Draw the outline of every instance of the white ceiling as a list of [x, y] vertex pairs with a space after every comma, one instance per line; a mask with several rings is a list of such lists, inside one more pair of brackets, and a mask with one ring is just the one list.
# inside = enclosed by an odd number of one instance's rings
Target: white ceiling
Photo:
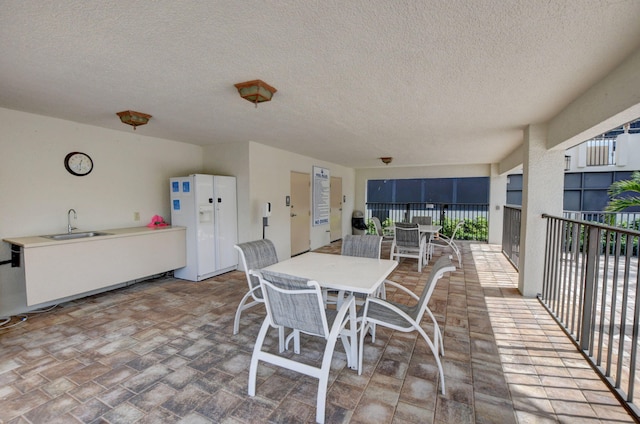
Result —
[[[115, 112], [130, 109], [154, 115], [149, 124], [137, 129], [140, 134], [204, 145], [250, 140], [352, 168], [383, 166], [377, 157], [394, 156], [392, 166], [487, 163], [497, 163], [521, 143], [524, 126], [547, 121], [640, 46], [640, 0], [395, 0], [277, 0], [175, 1], [0, 0], [0, 106], [125, 131], [133, 130], [119, 122]], [[271, 102], [255, 106], [240, 98], [233, 84], [258, 78], [279, 89]]]

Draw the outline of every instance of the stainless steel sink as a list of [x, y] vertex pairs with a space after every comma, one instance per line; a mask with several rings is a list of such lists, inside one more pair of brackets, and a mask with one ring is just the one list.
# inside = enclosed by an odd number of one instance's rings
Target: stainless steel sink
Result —
[[50, 239], [61, 241], [59, 240], [67, 240], [87, 238], [100, 236], [111, 235], [110, 233], [99, 232], [93, 231], [87, 231], [89, 232], [66, 233], [60, 234], [48, 235], [42, 236]]

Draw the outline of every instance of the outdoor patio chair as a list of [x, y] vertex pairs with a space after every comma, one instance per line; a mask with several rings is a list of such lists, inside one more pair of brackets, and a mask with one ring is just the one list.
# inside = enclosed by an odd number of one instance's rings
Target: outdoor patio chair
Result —
[[411, 222], [416, 224], [423, 225], [432, 225], [432, 217], [430, 216], [413, 216], [411, 220]]
[[391, 232], [387, 226], [387, 228], [383, 228], [379, 219], [379, 218], [374, 216], [371, 219], [374, 224], [376, 231], [378, 235], [383, 237], [383, 240], [391, 239], [393, 238], [393, 234]]
[[[379, 259], [381, 251], [381, 244], [384, 237], [372, 235], [357, 236], [351, 235], [346, 235], [342, 242], [341, 255]], [[377, 292], [374, 294], [379, 297], [385, 297], [384, 286], [380, 286]], [[355, 297], [359, 298], [362, 296], [357, 296]]]
[[425, 260], [426, 246], [426, 237], [421, 236], [419, 229], [418, 224], [402, 223], [395, 223], [394, 233], [394, 237], [391, 249], [390, 259], [405, 258], [414, 258], [418, 260], [418, 272], [422, 272], [423, 262]]
[[[316, 422], [324, 423], [326, 396], [330, 369], [335, 345], [339, 335], [343, 344], [347, 357], [348, 367], [358, 369], [355, 301], [353, 295], [349, 296], [338, 310], [325, 308], [320, 287], [317, 282], [283, 274], [264, 271], [252, 271], [252, 275], [259, 278], [264, 297], [267, 315], [257, 337], [250, 364], [248, 389], [249, 396], [255, 396], [257, 375], [259, 360], [319, 379], [316, 406]], [[279, 329], [291, 328], [296, 332], [319, 337], [326, 340], [320, 367], [307, 364], [309, 359], [304, 359], [306, 363], [261, 350], [270, 326]], [[300, 350], [299, 338], [297, 336], [294, 349], [297, 354]]]
[[378, 259], [381, 257], [380, 256], [382, 237], [374, 235], [346, 235], [342, 241], [341, 254], [346, 256], [363, 257]]
[[[250, 275], [250, 270], [258, 270], [278, 262], [277, 253], [274, 245], [269, 239], [263, 239], [237, 244], [234, 246], [239, 252], [244, 269], [249, 289], [242, 299], [235, 314], [233, 335], [239, 333], [239, 324], [242, 311], [263, 303], [264, 301], [260, 286], [259, 278]], [[246, 303], [250, 298], [254, 299], [250, 302]]]
[[457, 233], [460, 228], [464, 225], [464, 221], [459, 220], [456, 225], [451, 236], [449, 237], [439, 234], [438, 238], [434, 238], [430, 241], [431, 247], [436, 246], [440, 246], [444, 247], [449, 246], [457, 256], [458, 260], [459, 267], [462, 267], [462, 258], [461, 253], [459, 248], [456, 244], [454, 240]]
[[[362, 373], [362, 363], [364, 338], [371, 325], [378, 325], [403, 332], [417, 331], [423, 337], [435, 358], [439, 371], [441, 383], [441, 393], [445, 395], [445, 385], [443, 369], [439, 356], [444, 354], [444, 349], [442, 335], [436, 320], [427, 305], [433, 292], [437, 282], [446, 272], [451, 272], [456, 269], [451, 262], [451, 255], [439, 259], [432, 267], [428, 279], [420, 297], [401, 285], [388, 280], [384, 284], [390, 284], [404, 292], [417, 301], [415, 305], [411, 306], [373, 297], [368, 297], [358, 319], [361, 323], [361, 328], [359, 344], [359, 360], [358, 371]], [[425, 312], [430, 316], [434, 327], [433, 342], [423, 329], [420, 324]], [[375, 331], [372, 335], [372, 342], [375, 342]]]

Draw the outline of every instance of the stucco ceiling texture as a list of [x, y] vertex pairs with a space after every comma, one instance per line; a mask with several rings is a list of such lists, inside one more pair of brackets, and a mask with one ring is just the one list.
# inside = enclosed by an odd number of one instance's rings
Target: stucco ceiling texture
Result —
[[[130, 109], [154, 115], [148, 125], [137, 128], [139, 134], [203, 145], [252, 141], [354, 168], [383, 166], [377, 157], [393, 156], [392, 166], [497, 163], [522, 143], [522, 129], [529, 124], [547, 121], [618, 65], [640, 45], [640, 0], [428, 0], [218, 1], [132, 0], [128, 1], [44, 0], [36, 1], [0, 0], [0, 107], [40, 114], [122, 131], [133, 129], [119, 122], [115, 112]], [[240, 98], [233, 84], [258, 78], [279, 89], [272, 101], [255, 106]]]

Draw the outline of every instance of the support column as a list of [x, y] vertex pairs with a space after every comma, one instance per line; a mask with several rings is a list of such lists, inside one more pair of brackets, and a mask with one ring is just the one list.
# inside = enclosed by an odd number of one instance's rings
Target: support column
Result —
[[501, 244], [502, 242], [503, 219], [504, 215], [503, 207], [506, 203], [507, 175], [499, 175], [498, 164], [491, 164], [490, 189], [490, 193], [488, 217], [489, 225], [488, 242], [491, 244]]
[[546, 223], [540, 216], [544, 213], [558, 216], [562, 216], [563, 206], [564, 178], [564, 150], [547, 150], [547, 124], [537, 124], [528, 126], [524, 133], [523, 193], [520, 240], [519, 291], [526, 297], [534, 297], [541, 292], [544, 266]]

